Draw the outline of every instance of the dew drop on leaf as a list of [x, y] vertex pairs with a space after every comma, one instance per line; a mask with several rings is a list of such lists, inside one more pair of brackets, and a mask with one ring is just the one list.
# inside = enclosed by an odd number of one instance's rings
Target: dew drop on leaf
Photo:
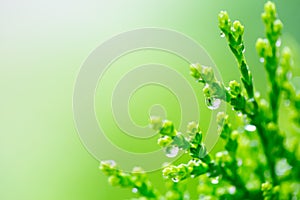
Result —
[[247, 125], [245, 125], [244, 129], [250, 132], [254, 132], [256, 130], [256, 126], [249, 124]]
[[172, 181], [175, 182], [179, 182], [179, 179], [177, 178], [172, 178]]
[[222, 38], [226, 37], [225, 36], [224, 32], [220, 32], [221, 39]]
[[138, 189], [136, 188], [132, 188], [132, 192], [135, 193], [139, 192], [138, 191]]
[[230, 194], [234, 194], [236, 191], [236, 187], [235, 186], [231, 186], [231, 188], [230, 186], [228, 190]]
[[116, 162], [113, 160], [105, 160], [107, 161], [102, 161], [104, 162], [112, 167], [115, 167], [116, 166]]
[[215, 110], [219, 108], [221, 103], [221, 100], [217, 98], [211, 97], [209, 97], [205, 99], [205, 102], [208, 108], [212, 110]]
[[278, 39], [276, 42], [276, 47], [280, 47], [281, 45], [281, 39]]
[[265, 59], [262, 57], [258, 60], [262, 63], [264, 63]]
[[239, 167], [242, 166], [243, 162], [242, 159], [237, 159], [237, 164]]
[[176, 156], [177, 156], [178, 152], [179, 152], [179, 148], [176, 146], [169, 146], [164, 149], [166, 156], [172, 158]]
[[211, 183], [214, 184], [218, 184], [219, 182], [219, 177], [214, 177], [213, 179], [212, 177]]
[[291, 168], [293, 167], [288, 164], [286, 159], [282, 159], [278, 161], [275, 167], [276, 171], [276, 174], [279, 176], [281, 176], [285, 174], [288, 170], [293, 169]]

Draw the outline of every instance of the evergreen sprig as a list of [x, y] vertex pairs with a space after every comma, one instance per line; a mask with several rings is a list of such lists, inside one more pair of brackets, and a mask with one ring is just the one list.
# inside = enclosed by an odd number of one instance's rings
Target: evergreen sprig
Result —
[[256, 43], [256, 47], [260, 60], [263, 64], [268, 76], [268, 99], [262, 98], [254, 87], [254, 81], [244, 53], [245, 49], [243, 37], [245, 27], [238, 21], [232, 22], [227, 12], [221, 11], [218, 17], [221, 36], [225, 38], [231, 51], [236, 59], [241, 76], [241, 84], [237, 81], [233, 80], [226, 86], [216, 78], [211, 67], [193, 63], [190, 67], [190, 74], [200, 83], [204, 84], [203, 91], [207, 105], [211, 109], [217, 109], [222, 101], [228, 103], [236, 112], [236, 116], [232, 116], [240, 123], [231, 123], [232, 117], [221, 111], [217, 116], [218, 132], [224, 143], [224, 150], [212, 155], [208, 153], [202, 140], [203, 134], [196, 122], [190, 122], [187, 126], [187, 132], [183, 134], [177, 130], [172, 122], [158, 117], [151, 117], [150, 122], [151, 127], [159, 133], [158, 145], [164, 148], [167, 156], [174, 157], [180, 150], [190, 156], [189, 161], [178, 165], [169, 164], [163, 167], [162, 174], [166, 181], [167, 193], [163, 195], [156, 190], [147, 178], [146, 174], [139, 168], [135, 168], [131, 173], [124, 173], [111, 161], [101, 161], [100, 169], [108, 176], [110, 184], [130, 188], [143, 199], [191, 199], [183, 183], [191, 179], [199, 179], [197, 190], [201, 199], [300, 199], [300, 164], [299, 131], [292, 135], [284, 132], [279, 123], [279, 109], [283, 100], [291, 111], [291, 119], [296, 127], [300, 128], [300, 92], [295, 90], [291, 83], [293, 62], [291, 50], [287, 47], [281, 47], [281, 36], [283, 25], [278, 17], [274, 3], [266, 2], [262, 16], [265, 27], [265, 38], [259, 38]]

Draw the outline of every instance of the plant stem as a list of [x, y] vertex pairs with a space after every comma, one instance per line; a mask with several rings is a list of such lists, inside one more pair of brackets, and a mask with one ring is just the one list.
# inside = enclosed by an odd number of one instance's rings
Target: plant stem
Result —
[[278, 180], [275, 171], [275, 162], [273, 158], [272, 151], [270, 150], [270, 146], [269, 139], [266, 135], [266, 128], [259, 123], [254, 123], [255, 127], [256, 125], [258, 135], [259, 135], [263, 149], [267, 162], [269, 168], [272, 181], [274, 185], [276, 185], [278, 184]]

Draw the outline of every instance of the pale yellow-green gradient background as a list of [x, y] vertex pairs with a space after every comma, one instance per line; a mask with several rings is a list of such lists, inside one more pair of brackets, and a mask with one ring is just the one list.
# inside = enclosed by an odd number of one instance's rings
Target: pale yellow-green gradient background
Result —
[[[60, 1], [56, 0], [48, 1], [28, 0], [30, 1], [2, 0], [0, 4], [0, 86], [1, 90], [0, 103], [1, 107], [0, 116], [0, 200], [32, 200], [41, 199], [45, 200], [64, 199], [80, 200], [87, 199], [126, 199], [132, 196], [131, 191], [124, 189], [114, 188], [108, 185], [105, 177], [98, 169], [99, 164], [86, 150], [81, 143], [76, 131], [72, 110], [72, 97], [74, 84], [81, 65], [93, 49], [112, 36], [125, 31], [145, 27], [158, 27], [176, 30], [194, 39], [206, 49], [217, 65], [226, 84], [230, 79], [239, 79], [239, 74], [236, 69], [235, 62], [226, 45], [224, 39], [220, 38], [217, 23], [217, 13], [225, 8], [233, 19], [239, 18], [246, 27], [245, 35], [246, 55], [251, 69], [256, 80], [256, 88], [264, 91], [266, 83], [263, 68], [259, 63], [254, 46], [256, 38], [263, 35], [263, 26], [260, 19], [260, 15], [265, 1], [219, 1], [181, 1], [161, 0], [143, 1], [139, 0], [117, 1]], [[298, 57], [298, 46], [300, 42], [299, 27], [300, 16], [299, 9], [300, 5], [297, 0], [276, 1], [280, 17], [284, 24], [284, 36], [283, 43], [291, 44]], [[160, 172], [151, 174], [151, 179], [160, 186]], [[299, 76], [299, 66], [295, 71]]]

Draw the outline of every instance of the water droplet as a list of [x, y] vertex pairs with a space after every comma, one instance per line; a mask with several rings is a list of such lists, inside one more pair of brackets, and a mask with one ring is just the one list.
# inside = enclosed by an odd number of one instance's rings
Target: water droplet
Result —
[[207, 97], [209, 98], [206, 98], [205, 102], [208, 108], [212, 110], [215, 110], [219, 108], [221, 103], [221, 100], [217, 98], [211, 97]]
[[276, 169], [276, 173], [279, 177], [280, 176], [284, 175], [287, 171], [291, 169], [292, 167], [288, 164], [286, 159], [282, 159], [278, 161], [275, 168]]
[[257, 98], [259, 98], [261, 95], [259, 91], [255, 91], [254, 96]]
[[169, 146], [164, 149], [166, 156], [171, 158], [176, 157], [179, 151], [179, 148], [176, 146]]
[[246, 124], [248, 125], [245, 125], [244, 129], [250, 132], [254, 132], [256, 130], [256, 126], [250, 124]]
[[135, 193], [139, 192], [138, 191], [138, 189], [136, 188], [132, 188], [132, 192]]
[[265, 59], [262, 57], [258, 60], [262, 63], [264, 63]]
[[214, 184], [218, 184], [219, 182], [219, 177], [214, 177], [213, 179], [212, 177], [211, 183]]
[[237, 165], [240, 167], [243, 163], [242, 159], [237, 159]]
[[109, 165], [111, 166], [109, 167], [115, 167], [116, 166], [116, 162], [113, 160], [105, 160], [107, 161], [102, 161], [104, 162]]
[[236, 187], [235, 186], [231, 186], [231, 188], [230, 186], [228, 190], [230, 194], [234, 194], [236, 191]]
[[177, 178], [172, 178], [172, 181], [177, 183], [178, 181], [179, 183], [179, 179]]
[[276, 42], [276, 47], [280, 47], [281, 45], [281, 39], [278, 39]]
[[242, 112], [238, 111], [237, 112], [237, 116], [242, 119], [244, 118], [244, 116]]
[[221, 31], [220, 33], [220, 37], [223, 38], [225, 37], [225, 33]]

